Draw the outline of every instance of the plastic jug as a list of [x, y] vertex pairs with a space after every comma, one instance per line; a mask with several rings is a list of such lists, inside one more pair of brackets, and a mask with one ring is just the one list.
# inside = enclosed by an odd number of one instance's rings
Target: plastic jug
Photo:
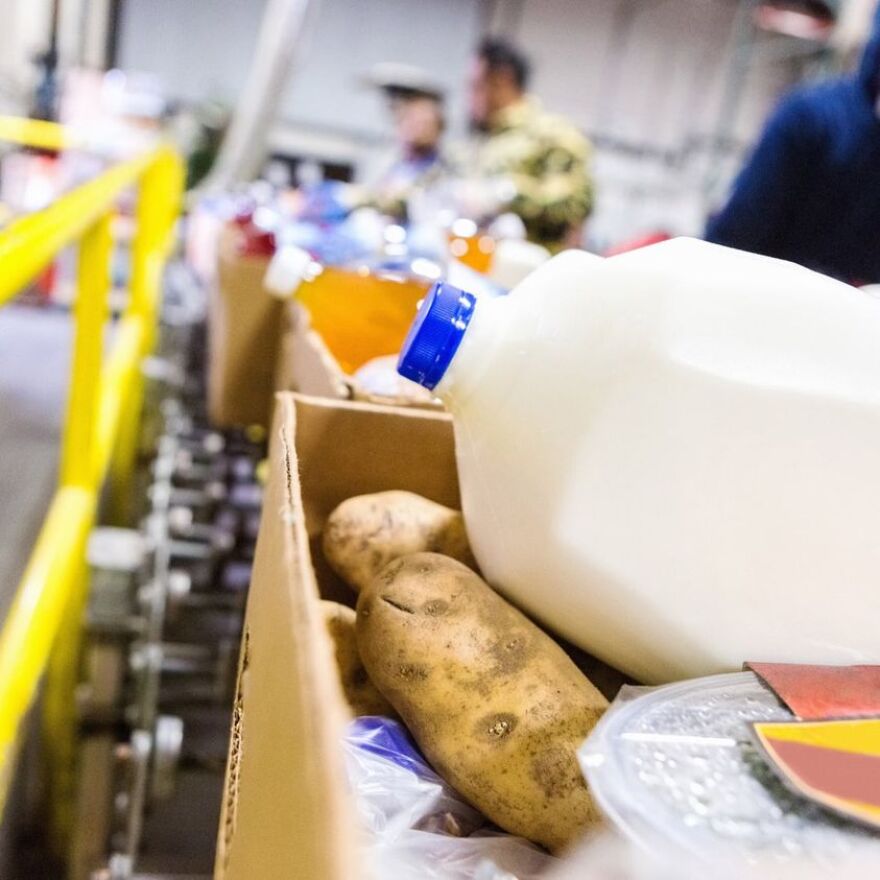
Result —
[[685, 238], [605, 259], [570, 250], [531, 273], [508, 297], [483, 300], [441, 283], [431, 290], [404, 346], [400, 373], [433, 389], [453, 414], [464, 511], [476, 557], [488, 581], [552, 630], [641, 681], [651, 683], [739, 668], [747, 660], [835, 663], [880, 663], [880, 302], [854, 288], [788, 263]]

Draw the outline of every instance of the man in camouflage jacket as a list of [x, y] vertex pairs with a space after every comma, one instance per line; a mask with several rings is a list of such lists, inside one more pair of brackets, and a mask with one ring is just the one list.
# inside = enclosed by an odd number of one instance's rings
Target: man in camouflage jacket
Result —
[[489, 39], [483, 42], [477, 52], [469, 83], [471, 124], [479, 135], [469, 160], [465, 161], [464, 175], [480, 182], [482, 211], [496, 213], [512, 212], [522, 219], [529, 239], [556, 252], [567, 245], [579, 243], [581, 229], [593, 206], [593, 189], [588, 170], [590, 146], [586, 138], [565, 118], [547, 113], [525, 93], [529, 70], [528, 62], [517, 50], [500, 40]]

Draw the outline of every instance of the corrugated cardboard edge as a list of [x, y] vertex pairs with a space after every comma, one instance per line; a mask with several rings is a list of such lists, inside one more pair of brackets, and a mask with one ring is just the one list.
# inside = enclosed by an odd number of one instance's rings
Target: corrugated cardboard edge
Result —
[[290, 302], [285, 305], [283, 335], [279, 346], [275, 386], [277, 391], [294, 391], [305, 395], [343, 400], [351, 400], [383, 406], [403, 406], [442, 413], [443, 407], [439, 400], [385, 397], [369, 393], [362, 389], [353, 377], [345, 373], [319, 333], [311, 329], [308, 310], [297, 302]]
[[359, 876], [356, 854], [357, 825], [346, 791], [341, 740], [347, 715], [326, 630], [321, 624], [319, 597], [301, 511], [301, 493], [294, 446], [295, 410], [291, 395], [279, 395], [272, 432], [269, 485], [265, 499], [246, 620], [247, 637], [242, 655], [214, 880], [255, 880], [260, 877], [299, 880], [349, 880]]
[[318, 333], [311, 329], [307, 310], [296, 302], [285, 304], [284, 315], [284, 332], [279, 348], [276, 372], [276, 391], [295, 391], [310, 395], [342, 399], [347, 399], [352, 397], [351, 379], [346, 376]]

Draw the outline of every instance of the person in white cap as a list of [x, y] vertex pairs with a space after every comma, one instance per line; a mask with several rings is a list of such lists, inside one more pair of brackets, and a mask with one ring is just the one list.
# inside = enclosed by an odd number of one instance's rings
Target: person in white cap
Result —
[[384, 64], [376, 66], [366, 80], [385, 94], [394, 123], [399, 155], [371, 187], [366, 203], [401, 222], [406, 222], [409, 199], [414, 193], [425, 189], [442, 176], [446, 169], [441, 152], [441, 141], [445, 125], [442, 88], [417, 68], [395, 64]]

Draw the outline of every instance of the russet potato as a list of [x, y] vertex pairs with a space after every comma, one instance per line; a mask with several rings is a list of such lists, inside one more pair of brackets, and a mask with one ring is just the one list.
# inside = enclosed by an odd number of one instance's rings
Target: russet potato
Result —
[[465, 566], [452, 559], [433, 553], [417, 553], [392, 561], [360, 594], [357, 608], [357, 638], [360, 655], [372, 681], [397, 710], [432, 765], [453, 787], [501, 828], [537, 842], [558, 853], [600, 819], [577, 764], [576, 751], [607, 707], [607, 702], [554, 641]]
[[335, 656], [344, 695], [354, 716], [367, 715], [381, 715], [389, 717], [397, 717], [397, 713], [370, 680], [359, 655], [356, 640], [355, 624], [356, 616], [353, 609], [335, 602], [321, 601], [321, 607], [327, 629], [334, 644]]
[[323, 552], [329, 564], [339, 576], [355, 590], [360, 591], [390, 562], [399, 557], [416, 552], [429, 551], [447, 555], [471, 567], [475, 567], [461, 512], [446, 507], [416, 494], [404, 491], [387, 491], [378, 493], [353, 497], [340, 504], [329, 516], [323, 532]]

